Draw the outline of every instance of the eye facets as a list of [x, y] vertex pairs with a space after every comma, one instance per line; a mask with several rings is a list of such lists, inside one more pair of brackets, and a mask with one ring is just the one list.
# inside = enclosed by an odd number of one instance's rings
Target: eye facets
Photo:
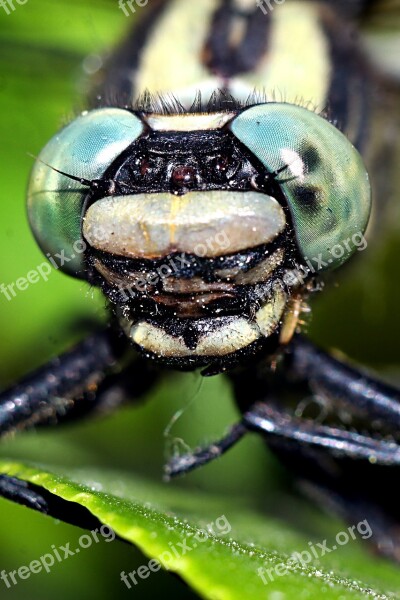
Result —
[[111, 108], [106, 108], [84, 113], [68, 125], [50, 140], [41, 152], [31, 174], [28, 190], [28, 211], [30, 223], [34, 234], [44, 253], [56, 256], [62, 253], [65, 258], [61, 267], [65, 271], [75, 276], [84, 276], [83, 253], [76, 250], [81, 240], [81, 221], [84, 199], [88, 191], [87, 187], [55, 171], [57, 169], [76, 177], [92, 180], [100, 178], [113, 160], [135, 140], [143, 132], [143, 124], [136, 116], [126, 110]]
[[[252, 107], [243, 111], [229, 124], [233, 133], [262, 163], [272, 173], [281, 171], [276, 178], [285, 194], [292, 217], [299, 248], [303, 257], [310, 259], [319, 257], [327, 268], [334, 268], [346, 261], [356, 248], [351, 242], [352, 236], [363, 234], [368, 222], [371, 205], [371, 194], [368, 176], [361, 157], [358, 152], [341, 132], [323, 118], [299, 106], [280, 103], [271, 103]], [[336, 254], [332, 251], [337, 244], [344, 248], [343, 252]]]

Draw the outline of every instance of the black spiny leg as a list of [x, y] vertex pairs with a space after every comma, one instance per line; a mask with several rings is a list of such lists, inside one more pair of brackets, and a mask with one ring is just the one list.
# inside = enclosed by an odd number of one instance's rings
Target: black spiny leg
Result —
[[[342, 456], [390, 465], [400, 465], [400, 447], [395, 437], [400, 429], [400, 391], [338, 360], [316, 347], [300, 335], [293, 339], [276, 371], [261, 361], [252, 368], [242, 369], [230, 374], [234, 384], [236, 399], [243, 415], [242, 421], [233, 427], [225, 437], [211, 446], [199, 450], [192, 455], [175, 458], [167, 467], [167, 473], [172, 476], [189, 471], [218, 457], [239, 441], [246, 431], [255, 431], [261, 433], [269, 439], [279, 439], [325, 450], [335, 456]], [[310, 396], [318, 403], [324, 402], [327, 424], [299, 417], [296, 413], [299, 404], [306, 396]], [[341, 422], [334, 424], [335, 417], [346, 414], [345, 425]], [[362, 426], [362, 433], [355, 430], [356, 426]], [[249, 389], [253, 391], [249, 399]]]
[[[373, 378], [325, 353], [299, 335], [294, 338], [277, 369], [273, 371], [261, 362], [252, 368], [231, 373], [238, 403], [243, 414], [242, 421], [231, 429], [227, 436], [207, 448], [200, 449], [191, 455], [175, 458], [167, 467], [167, 475], [174, 476], [189, 471], [214, 459], [240, 440], [247, 430], [262, 434], [269, 446], [300, 481], [303, 489], [326, 508], [340, 514], [351, 526], [367, 519], [373, 533], [370, 540], [379, 552], [400, 561], [400, 496], [394, 483], [400, 475], [400, 446], [398, 442], [398, 433], [400, 429], [400, 394], [398, 390]], [[303, 401], [307, 397], [323, 410], [319, 416], [307, 415], [307, 406]], [[249, 389], [253, 390], [254, 396], [249, 400]]]
[[[131, 354], [127, 341], [116, 334], [110, 328], [93, 334], [73, 348], [50, 362], [27, 377], [14, 387], [0, 394], [0, 437], [38, 426], [50, 426], [82, 418], [97, 413], [109, 412], [127, 400], [133, 400], [144, 394], [156, 380], [150, 367], [140, 358]], [[73, 524], [90, 529], [99, 523], [86, 509], [72, 502], [65, 501], [39, 487], [16, 478], [0, 474], [0, 496]]]
[[[399, 442], [400, 420], [400, 392], [395, 388], [383, 383], [327, 354], [299, 336], [293, 342], [284, 362], [284, 378], [277, 382], [280, 406], [293, 405], [293, 399], [307, 393], [325, 407], [324, 422], [319, 424], [309, 420], [289, 416], [290, 410], [278, 418], [278, 424], [286, 420], [286, 435], [282, 436], [265, 433], [269, 421], [267, 403], [260, 403], [250, 409], [244, 419], [252, 430], [263, 431], [269, 446], [290, 471], [294, 473], [303, 491], [327, 510], [339, 515], [351, 526], [366, 521], [372, 532], [369, 541], [379, 553], [400, 562], [400, 495], [394, 482], [400, 477], [400, 447]], [[298, 427], [294, 427], [295, 435], [290, 434], [297, 420]], [[334, 419], [339, 414], [342, 420]], [[270, 403], [276, 407], [272, 397]], [[301, 438], [308, 435], [308, 441]]]
[[138, 398], [154, 381], [154, 374], [150, 374], [142, 359], [130, 356], [127, 342], [109, 329], [105, 329], [90, 336], [72, 349], [61, 355], [28, 376], [17, 385], [0, 394], [0, 437], [40, 425], [53, 425], [58, 423], [80, 418], [93, 412], [105, 412], [113, 409], [126, 399]]

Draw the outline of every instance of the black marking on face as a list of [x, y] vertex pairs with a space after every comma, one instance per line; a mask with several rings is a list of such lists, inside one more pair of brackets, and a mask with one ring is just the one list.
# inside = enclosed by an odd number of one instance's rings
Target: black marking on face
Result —
[[[144, 349], [140, 346], [134, 343], [133, 345], [139, 353], [161, 365], [175, 369], [180, 369], [186, 371], [201, 367], [205, 369], [200, 373], [204, 376], [210, 376], [218, 374], [239, 365], [244, 368], [249, 364], [253, 364], [255, 355], [274, 355], [279, 344], [279, 332], [275, 332], [267, 338], [261, 338], [245, 347], [238, 350], [232, 354], [228, 354], [223, 356], [202, 356], [174, 357], [163, 357]], [[176, 328], [188, 325], [176, 320], [169, 325], [169, 332], [175, 331], [176, 335], [183, 335], [182, 329], [177, 330]], [[160, 322], [156, 320], [149, 320], [150, 323], [159, 326]], [[212, 320], [208, 319], [207, 326], [212, 325]]]
[[[249, 180], [258, 172], [251, 155], [228, 130], [213, 130], [211, 131], [177, 132], [164, 132], [150, 131], [132, 144], [107, 170], [104, 177], [115, 181], [119, 195], [128, 194], [158, 192], [168, 192], [182, 194], [190, 190], [250, 190]], [[98, 198], [94, 194], [92, 202]]]
[[[290, 232], [285, 231], [268, 244], [236, 253], [213, 258], [202, 257], [185, 253], [172, 253], [164, 257], [154, 259], [121, 257], [99, 250], [92, 249], [92, 256], [97, 258], [108, 268], [121, 275], [127, 272], [150, 271], [160, 269], [163, 265], [174, 264], [173, 274], [177, 278], [189, 279], [198, 276], [209, 282], [219, 281], [219, 277], [214, 276], [216, 271], [237, 269], [241, 272], [246, 273], [281, 247], [286, 247], [291, 244]], [[293, 254], [294, 248], [290, 248], [290, 252]]]
[[[248, 271], [272, 255], [279, 248], [283, 247], [287, 250], [285, 264], [274, 269], [274, 277], [283, 277], [285, 268], [293, 267], [297, 264], [295, 244], [285, 232], [269, 245], [230, 256], [213, 259], [196, 257], [185, 254], [173, 255], [157, 260], [138, 260], [121, 258], [99, 251], [93, 251], [90, 255], [88, 261], [90, 275], [89, 280], [93, 285], [100, 286], [103, 292], [113, 304], [127, 307], [131, 318], [159, 315], [165, 318], [175, 315], [196, 317], [208, 315], [230, 315], [251, 314], [263, 295], [263, 288], [267, 289], [270, 280], [256, 284], [236, 284], [232, 282], [227, 284], [223, 277], [217, 275], [217, 271], [237, 268], [243, 273]], [[180, 292], [169, 292], [164, 289], [165, 278], [152, 276], [163, 266], [169, 264], [175, 265], [170, 277], [182, 282]], [[142, 273], [141, 282], [147, 278], [148, 284], [138, 286], [130, 283], [132, 273]], [[199, 290], [185, 291], [185, 282], [189, 286], [195, 279], [204, 283]], [[103, 277], [95, 266], [98, 260], [109, 272], [108, 277]], [[219, 289], [217, 284], [223, 284]]]
[[278, 183], [258, 160], [227, 128], [215, 130], [204, 130], [185, 132], [166, 132], [150, 130], [129, 146], [110, 166], [105, 172], [101, 180], [114, 183], [113, 189], [100, 186], [89, 193], [85, 202], [85, 211], [97, 200], [106, 196], [164, 192], [183, 194], [189, 191], [209, 191], [218, 190], [241, 191], [254, 191], [254, 180], [261, 180], [260, 191], [275, 198], [281, 205], [285, 212], [287, 223], [292, 226], [291, 218], [286, 199]]
[[182, 334], [185, 344], [190, 350], [195, 350], [199, 340], [199, 334], [198, 329], [194, 327], [190, 321], [188, 321], [183, 324], [185, 325]]

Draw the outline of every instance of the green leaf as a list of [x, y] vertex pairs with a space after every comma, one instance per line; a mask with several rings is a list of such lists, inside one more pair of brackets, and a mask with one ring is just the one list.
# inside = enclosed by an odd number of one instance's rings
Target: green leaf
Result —
[[[227, 498], [192, 492], [146, 482], [125, 473], [112, 473], [104, 471], [73, 471], [67, 476], [50, 471], [46, 468], [2, 461], [0, 467], [2, 472], [42, 487], [66, 501], [78, 503], [86, 508], [104, 524], [111, 527], [118, 536], [138, 546], [148, 558], [143, 562], [146, 567], [151, 557], [160, 562], [164, 568], [176, 572], [202, 597], [212, 600], [234, 600], [266, 598], [325, 598], [329, 599], [384, 598], [395, 594], [396, 587], [400, 582], [400, 575], [381, 561], [367, 557], [357, 543], [351, 541], [334, 553], [331, 558], [311, 559], [306, 565], [299, 562], [287, 567], [287, 561], [293, 552], [309, 552], [310, 544], [292, 528], [254, 510], [250, 511], [241, 507], [239, 501], [227, 502]], [[264, 582], [257, 572], [264, 567]], [[362, 581], [358, 581], [361, 569], [364, 576]], [[136, 573], [134, 579], [145, 584]], [[133, 588], [135, 584], [128, 577], [128, 582]], [[146, 580], [152, 571], [146, 571]]]

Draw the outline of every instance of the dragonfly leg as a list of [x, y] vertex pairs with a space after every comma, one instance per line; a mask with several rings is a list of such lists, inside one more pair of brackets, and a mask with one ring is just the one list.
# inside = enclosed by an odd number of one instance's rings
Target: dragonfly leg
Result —
[[[263, 436], [272, 452], [276, 454], [285, 467], [294, 474], [298, 486], [327, 510], [336, 514], [353, 526], [361, 523], [377, 552], [400, 562], [400, 506], [398, 494], [394, 493], [393, 483], [400, 475], [400, 446], [396, 437], [400, 422], [400, 403], [398, 390], [327, 354], [302, 337], [296, 337], [276, 369], [261, 363], [249, 369], [231, 373], [237, 400], [242, 413], [242, 419], [220, 440], [191, 454], [174, 457], [166, 467], [167, 477], [174, 477], [190, 471], [219, 457], [242, 438], [248, 432], [255, 432]], [[306, 415], [311, 403], [302, 402], [307, 394], [314, 405], [324, 409], [317, 415]]]
[[109, 412], [128, 398], [134, 398], [142, 394], [154, 381], [154, 374], [149, 375], [149, 369], [145, 368], [142, 359], [136, 357], [127, 361], [125, 340], [116, 335], [108, 328], [91, 335], [71, 349], [24, 378], [21, 382], [0, 394], [0, 437], [38, 426], [51, 425], [78, 419], [95, 412]]
[[[344, 362], [319, 349], [299, 335], [294, 340], [274, 373], [254, 370], [252, 375], [258, 401], [250, 406], [248, 399], [249, 379], [240, 373], [234, 380], [237, 398], [243, 412], [243, 423], [249, 429], [263, 435], [269, 447], [289, 471], [295, 476], [298, 486], [326, 510], [340, 516], [352, 526], [364, 521], [370, 532], [371, 542], [379, 553], [400, 562], [400, 502], [393, 483], [400, 477], [400, 446], [398, 433], [400, 429], [400, 394], [399, 390]], [[303, 402], [307, 394], [310, 402]]]

